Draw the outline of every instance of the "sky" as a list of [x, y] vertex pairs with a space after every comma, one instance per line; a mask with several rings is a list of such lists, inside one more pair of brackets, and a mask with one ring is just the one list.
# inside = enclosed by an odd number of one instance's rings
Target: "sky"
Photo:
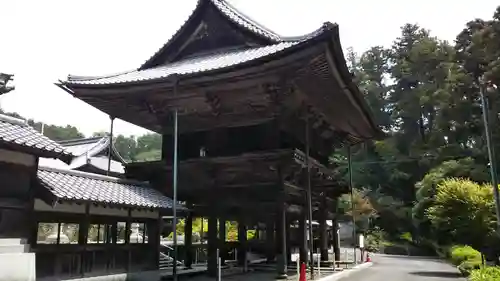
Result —
[[[15, 90], [0, 97], [0, 108], [10, 112], [18, 112], [23, 116], [50, 124], [75, 126], [86, 135], [99, 131], [108, 131], [110, 122], [108, 116], [56, 87], [54, 83], [70, 74], [79, 75], [102, 75], [136, 69], [162, 46], [184, 22], [196, 5], [196, 0], [1, 0], [0, 72], [14, 74]], [[339, 24], [341, 41], [343, 48], [353, 47], [356, 52], [360, 53], [375, 45], [389, 46], [400, 33], [400, 27], [406, 23], [414, 23], [431, 30], [432, 34], [444, 40], [453, 41], [456, 35], [463, 29], [466, 22], [476, 18], [491, 19], [499, 0], [479, 0], [475, 2], [451, 0], [422, 0], [418, 1], [374, 0], [227, 0], [235, 7], [256, 21], [281, 35], [288, 36], [305, 34], [317, 29], [324, 22], [329, 21]], [[145, 134], [146, 130], [118, 119], [113, 130], [118, 134], [131, 135]]]

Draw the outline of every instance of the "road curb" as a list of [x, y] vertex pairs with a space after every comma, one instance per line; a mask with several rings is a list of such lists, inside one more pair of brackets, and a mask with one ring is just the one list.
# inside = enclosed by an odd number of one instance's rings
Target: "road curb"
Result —
[[364, 263], [354, 267], [354, 268], [337, 273], [322, 278], [317, 280], [318, 281], [336, 281], [349, 276], [351, 274], [370, 267], [374, 264], [371, 262], [367, 262], [365, 263]]

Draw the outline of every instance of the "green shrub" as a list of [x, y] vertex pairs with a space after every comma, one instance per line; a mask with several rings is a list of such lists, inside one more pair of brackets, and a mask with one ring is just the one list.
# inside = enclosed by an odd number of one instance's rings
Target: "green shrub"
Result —
[[385, 233], [381, 230], [378, 228], [376, 228], [366, 233], [365, 238], [365, 249], [370, 252], [379, 252], [386, 242], [385, 237]]
[[470, 281], [496, 281], [500, 280], [500, 267], [482, 267], [484, 268], [477, 269], [472, 271], [469, 277]]
[[484, 248], [486, 239], [494, 233], [495, 229], [495, 213], [493, 201], [493, 187], [486, 185], [480, 185], [469, 180], [453, 179], [447, 179], [437, 186], [437, 192], [435, 196], [435, 201], [432, 207], [428, 208], [426, 214], [435, 230], [435, 234], [442, 238], [438, 242], [443, 241], [445, 237], [447, 242], [458, 244], [469, 245], [477, 249]]
[[406, 232], [402, 234], [401, 234], [399, 238], [401, 240], [405, 242], [413, 242], [412, 236], [411, 233], [407, 232]]
[[473, 248], [469, 246], [455, 246], [451, 248], [451, 261], [454, 265], [458, 266], [464, 262], [464, 261], [477, 260], [481, 261], [481, 253]]
[[465, 276], [469, 276], [473, 270], [481, 269], [482, 263], [481, 259], [475, 259], [473, 260], [467, 260], [461, 263], [458, 267], [459, 271]]
[[383, 251], [384, 254], [393, 255], [408, 255], [408, 249], [406, 245], [393, 245], [389, 246], [384, 246]]

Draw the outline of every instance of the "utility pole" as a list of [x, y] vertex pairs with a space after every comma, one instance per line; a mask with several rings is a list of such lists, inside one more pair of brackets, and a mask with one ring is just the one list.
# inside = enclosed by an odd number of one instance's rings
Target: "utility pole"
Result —
[[[496, 212], [497, 224], [497, 231], [500, 235], [500, 196], [498, 188], [498, 180], [496, 166], [496, 160], [494, 148], [492, 142], [492, 135], [489, 120], [490, 115], [489, 104], [489, 95], [496, 93], [496, 87], [491, 84], [486, 85], [482, 79], [479, 83], [480, 93], [481, 98], [483, 115], [484, 127], [487, 145], [488, 154], [490, 165], [491, 181], [492, 181], [494, 196]], [[486, 89], [486, 95], [484, 94]]]
[[[178, 219], [177, 216], [177, 203], [178, 173], [178, 110], [179, 109], [175, 108], [173, 113], [174, 125], [174, 140], [173, 163], [173, 217], [173, 266], [172, 271], [173, 281], [178, 281], [177, 266], [178, 257], [177, 224]], [[173, 95], [177, 97], [178, 86], [179, 80], [175, 79], [173, 91]]]
[[107, 167], [107, 171], [106, 175], [110, 176], [111, 162], [112, 153], [113, 145], [113, 137], [114, 122], [115, 118], [112, 116], [110, 116], [110, 130], [108, 138], [109, 138], [108, 159]]
[[310, 115], [309, 109], [306, 109], [305, 132], [305, 138], [306, 160], [305, 158], [307, 173], [307, 191], [306, 195], [307, 199], [308, 219], [308, 231], [309, 237], [308, 244], [310, 256], [310, 274], [312, 281], [314, 278], [314, 244], [313, 227], [312, 223], [313, 219], [312, 200], [311, 174], [310, 163], [310, 126], [309, 113]]
[[352, 218], [353, 230], [352, 234], [354, 245], [353, 256], [355, 264], [356, 262], [356, 248], [357, 242], [356, 231], [357, 233], [356, 227], [355, 206], [354, 198], [353, 183], [352, 159], [352, 154], [351, 147], [352, 146], [348, 145], [347, 148], [348, 171], [349, 179], [349, 186], [351, 202], [351, 214]]

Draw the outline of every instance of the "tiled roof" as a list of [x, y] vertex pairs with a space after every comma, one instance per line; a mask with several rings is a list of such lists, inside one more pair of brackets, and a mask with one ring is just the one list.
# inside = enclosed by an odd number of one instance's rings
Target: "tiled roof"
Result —
[[61, 159], [67, 161], [71, 155], [63, 146], [43, 135], [27, 124], [25, 120], [15, 118], [5, 115], [0, 115], [0, 142], [12, 145], [14, 150], [17, 147], [23, 149], [38, 156], [43, 156]]
[[283, 38], [277, 34], [263, 26], [259, 24], [235, 8], [224, 0], [209, 0], [225, 15], [235, 23], [248, 30], [252, 32], [260, 35], [267, 38], [276, 43], [281, 41], [285, 41], [285, 38]]
[[[60, 141], [59, 143], [74, 156], [71, 160], [69, 164], [67, 164], [59, 160], [44, 158], [39, 158], [39, 165], [41, 166], [69, 170], [80, 170], [83, 166], [90, 165], [98, 169], [98, 174], [106, 174], [108, 169], [109, 137], [105, 136], [103, 137], [97, 137]], [[124, 166], [125, 160], [121, 157], [113, 144], [110, 165], [110, 172], [114, 174], [124, 174]]]
[[[300, 43], [303, 43], [322, 34], [328, 30], [333, 30], [336, 25], [328, 22], [318, 29], [308, 34], [294, 37], [282, 37], [254, 21], [223, 0], [199, 0], [197, 6], [190, 17], [182, 27], [174, 34], [172, 38], [138, 69], [117, 74], [98, 77], [92, 76], [81, 76], [69, 75], [67, 81], [62, 81], [63, 84], [72, 85], [96, 85], [115, 84], [145, 81], [166, 78], [170, 76], [177, 75], [181, 76], [206, 72], [212, 70], [219, 70], [277, 54], [290, 48]], [[207, 2], [217, 9], [230, 21], [244, 29], [250, 32], [268, 40], [268, 45], [256, 47], [246, 47], [245, 49], [229, 50], [221, 50], [215, 53], [186, 59], [153, 67], [149, 67], [150, 62], [152, 61], [164, 51], [185, 28], [205, 2]]]
[[[320, 32], [324, 31], [324, 28], [321, 28], [310, 33], [302, 35], [289, 37], [290, 36], [281, 36], [264, 26], [255, 21], [248, 16], [243, 13], [224, 0], [208, 0], [222, 13], [229, 19], [234, 23], [247, 30], [255, 34], [257, 34], [268, 39], [272, 42], [275, 43], [295, 41], [303, 41], [311, 38], [315, 36]], [[325, 23], [325, 25], [329, 25], [332, 23]], [[198, 0], [201, 2], [207, 0]]]
[[109, 137], [103, 137], [99, 136], [99, 137], [84, 138], [68, 140], [58, 141], [62, 145], [75, 156], [79, 156], [86, 153], [96, 146], [97, 144], [101, 142], [105, 142], [104, 138], [109, 139]]
[[240, 27], [269, 40], [271, 44], [286, 41], [275, 33], [257, 23], [236, 9], [225, 1], [221, 0], [199, 0], [196, 6], [189, 17], [185, 22], [165, 44], [152, 56], [138, 69], [146, 69], [150, 62], [151, 62], [166, 49], [168, 48], [175, 38], [179, 36], [194, 18], [206, 1], [220, 11], [229, 20]]
[[[169, 209], [173, 208], [173, 200], [165, 196], [158, 191], [150, 187], [148, 183], [121, 179], [82, 172], [69, 170], [62, 170], [44, 167], [39, 167], [38, 174], [39, 183], [59, 199], [71, 201], [83, 201], [100, 203], [140, 208]], [[178, 205], [179, 210], [186, 208], [182, 205]]]
[[[66, 150], [72, 153], [76, 157], [84, 155], [91, 157], [96, 156], [103, 153], [107, 156], [109, 152], [110, 140], [109, 135], [105, 136], [86, 138], [76, 139], [60, 141], [59, 142]], [[117, 150], [113, 142], [112, 147], [112, 158], [121, 163], [125, 163], [125, 161]]]
[[277, 53], [297, 44], [297, 42], [285, 42], [268, 46], [234, 51], [226, 51], [204, 56], [196, 57], [165, 65], [149, 69], [132, 71], [126, 73], [98, 78], [94, 77], [78, 77], [72, 76], [68, 77], [67, 84], [115, 84], [141, 81], [165, 78], [174, 75], [185, 75], [219, 69], [232, 66], [268, 56]]
[[[68, 164], [62, 161], [57, 159], [43, 158], [39, 158], [39, 165], [41, 166], [66, 170], [80, 170], [81, 166], [90, 165], [100, 170], [98, 173], [103, 175], [106, 174], [108, 167], [108, 158], [103, 156], [99, 156], [97, 157], [88, 157], [90, 158], [77, 157], [72, 161]], [[110, 172], [116, 175], [125, 173], [124, 165], [120, 162], [111, 159], [110, 166]]]

